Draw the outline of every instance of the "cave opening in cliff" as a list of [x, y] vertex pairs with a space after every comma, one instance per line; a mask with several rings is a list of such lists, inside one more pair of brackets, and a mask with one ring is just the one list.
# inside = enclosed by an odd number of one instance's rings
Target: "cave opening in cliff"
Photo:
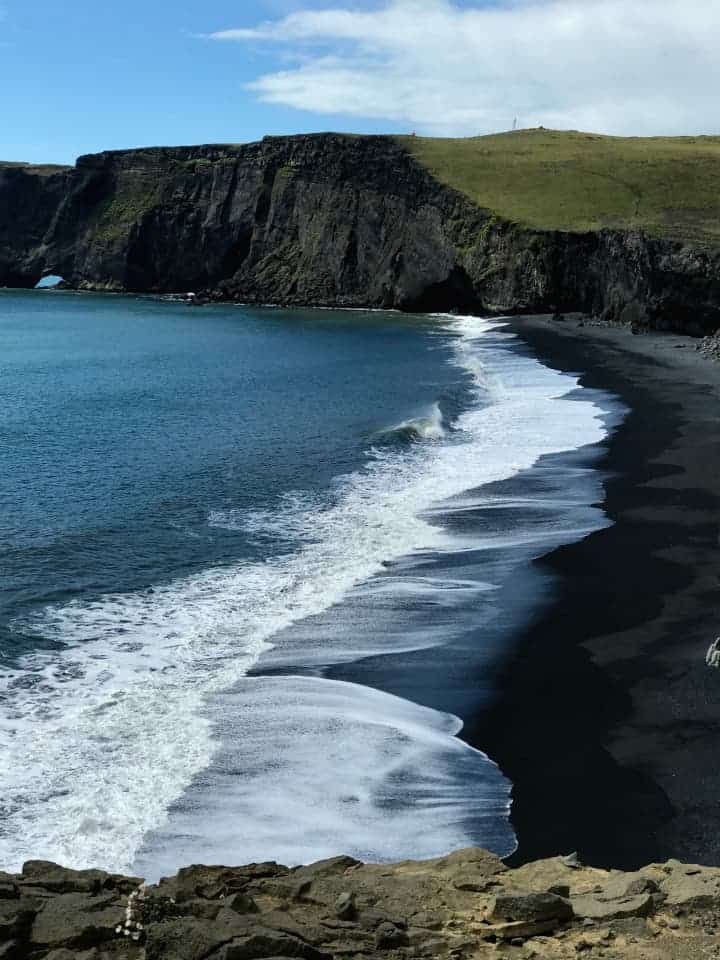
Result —
[[35, 289], [48, 289], [56, 287], [64, 282], [64, 278], [58, 275], [51, 274], [41, 278], [39, 282], [35, 285]]

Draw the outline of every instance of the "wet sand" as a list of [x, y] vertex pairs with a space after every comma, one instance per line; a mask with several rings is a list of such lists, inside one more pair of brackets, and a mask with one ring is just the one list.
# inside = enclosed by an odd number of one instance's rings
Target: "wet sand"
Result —
[[543, 361], [559, 369], [582, 373], [582, 385], [613, 391], [631, 410], [609, 442], [599, 468], [607, 472], [605, 508], [614, 525], [579, 542], [556, 550], [536, 562], [560, 579], [556, 602], [539, 613], [522, 634], [500, 670], [493, 704], [467, 723], [463, 735], [491, 755], [514, 783], [513, 823], [520, 842], [515, 862], [577, 850], [585, 863], [626, 868], [670, 857], [706, 863], [720, 862], [720, 671], [705, 666], [706, 648], [720, 632], [720, 365], [699, 356], [692, 339], [660, 334], [631, 335], [629, 330], [578, 325], [575, 319], [524, 318], [513, 322], [513, 328]]

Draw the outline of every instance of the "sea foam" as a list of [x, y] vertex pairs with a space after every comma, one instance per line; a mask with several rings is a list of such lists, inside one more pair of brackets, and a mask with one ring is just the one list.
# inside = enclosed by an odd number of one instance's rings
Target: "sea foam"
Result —
[[215, 696], [208, 712], [221, 745], [207, 768], [173, 806], [167, 824], [149, 836], [133, 867], [140, 875], [154, 877], [171, 873], [182, 863], [262, 861], [271, 855], [281, 863], [297, 864], [343, 852], [367, 860], [433, 857], [467, 844], [468, 821], [481, 822], [489, 845], [508, 853], [513, 847], [513, 835], [505, 823], [508, 805], [508, 784], [486, 757], [455, 738], [461, 726], [457, 718], [363, 686], [307, 677], [260, 677], [241, 680], [232, 691]]
[[[235, 723], [242, 724], [267, 679], [242, 679], [290, 626], [322, 613], [379, 573], [395, 558], [463, 548], [434, 518], [433, 509], [472, 489], [526, 470], [544, 454], [572, 450], [604, 438], [603, 410], [574, 394], [577, 379], [551, 370], [517, 350], [498, 324], [473, 318], [444, 318], [444, 335], [454, 337], [455, 360], [470, 379], [477, 401], [439, 435], [442, 419], [427, 428], [427, 441], [396, 449], [377, 446], [362, 469], [338, 479], [327, 502], [290, 497], [272, 514], [212, 514], [208, 523], [249, 525], [258, 534], [292, 538], [295, 548], [263, 562], [237, 562], [142, 592], [110, 595], [48, 609], [28, 627], [57, 642], [61, 650], [31, 654], [0, 680], [0, 863], [14, 870], [28, 857], [43, 857], [71, 865], [129, 869], [142, 849], [147, 871], [153, 871], [142, 839], [162, 836], [172, 809], [180, 817], [186, 790], [194, 796], [205, 772], [212, 783]], [[460, 753], [483, 774], [496, 811], [508, 807], [509, 785], [484, 757], [455, 739], [459, 723], [405, 704], [414, 722], [398, 720], [402, 710], [381, 695], [355, 690], [334, 701], [344, 710], [370, 696], [378, 730], [385, 724], [400, 767], [422, 757], [414, 790], [430, 797], [440, 769]], [[303, 844], [280, 842], [288, 823], [279, 821], [258, 832], [252, 854], [260, 858], [286, 848], [290, 857], [310, 858], [336, 848], [338, 834], [328, 823]], [[408, 811], [396, 846], [387, 843], [382, 817], [366, 817], [361, 850], [374, 859], [412, 852], [406, 838], [425, 829]], [[289, 790], [304, 796], [309, 785], [262, 774], [257, 798]], [[281, 738], [292, 728], [305, 746], [314, 742], [299, 707], [289, 729], [278, 728], [278, 716], [266, 717]], [[461, 825], [447, 833], [442, 823], [448, 797], [440, 789], [437, 845], [467, 839]], [[239, 797], [247, 795], [244, 766], [251, 763], [235, 745], [232, 763]], [[358, 637], [352, 657], [383, 647], [384, 639]], [[159, 863], [182, 862], [160, 842], [154, 847]], [[368, 753], [353, 767], [361, 779], [367, 776]], [[369, 713], [363, 713], [353, 736], [361, 738]], [[218, 722], [217, 704], [226, 702], [226, 723]], [[319, 792], [327, 789], [327, 777], [315, 781]], [[463, 789], [451, 778], [450, 793]], [[389, 646], [402, 647], [400, 633]], [[508, 844], [509, 827], [499, 845]]]

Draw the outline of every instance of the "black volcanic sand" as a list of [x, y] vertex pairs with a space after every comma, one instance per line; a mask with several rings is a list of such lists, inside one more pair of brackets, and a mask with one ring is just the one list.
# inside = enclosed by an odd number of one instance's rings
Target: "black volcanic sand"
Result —
[[704, 863], [720, 862], [720, 671], [705, 666], [706, 648], [720, 632], [720, 365], [700, 357], [689, 338], [657, 334], [631, 335], [629, 331], [527, 317], [511, 326], [546, 364], [565, 371], [582, 372], [582, 385], [613, 391], [631, 408], [627, 418], [612, 437], [599, 467], [608, 472], [606, 510], [614, 525], [535, 561], [559, 578], [557, 600], [530, 623], [500, 671], [494, 705], [467, 723], [463, 736], [493, 757], [514, 783], [513, 823], [520, 841], [515, 863], [577, 850], [585, 863], [626, 869], [671, 857]]

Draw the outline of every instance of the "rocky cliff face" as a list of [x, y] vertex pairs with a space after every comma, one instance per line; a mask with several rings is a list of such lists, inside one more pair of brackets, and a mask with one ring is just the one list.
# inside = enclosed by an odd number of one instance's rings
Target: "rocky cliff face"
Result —
[[80, 158], [75, 168], [40, 173], [29, 167], [0, 167], [0, 285], [33, 287], [44, 273], [58, 274], [77, 288], [159, 293], [207, 290], [211, 298], [251, 302], [507, 313], [577, 310], [613, 320], [702, 333], [720, 327], [720, 251], [613, 231], [579, 234], [531, 230], [501, 220], [452, 189], [440, 184], [392, 138], [324, 135], [265, 139], [250, 145], [165, 148], [112, 152]]
[[631, 874], [584, 868], [572, 857], [550, 859], [510, 870], [493, 854], [470, 848], [433, 861], [376, 866], [341, 857], [292, 870], [271, 862], [236, 868], [191, 866], [152, 887], [141, 886], [141, 880], [92, 870], [72, 871], [47, 862], [30, 861], [19, 875], [0, 874], [0, 957], [5, 959], [92, 960], [247, 960], [290, 957], [310, 959], [385, 957], [401, 960], [426, 957], [491, 958], [499, 953], [518, 958], [573, 958], [582, 953], [595, 957], [681, 960], [717, 956], [720, 949], [720, 870], [668, 861]]
[[66, 196], [70, 175], [68, 170], [62, 168], [52, 171], [19, 165], [0, 164], [0, 286], [19, 287], [33, 286], [43, 274], [45, 256], [44, 243], [46, 235], [52, 232], [55, 217]]

